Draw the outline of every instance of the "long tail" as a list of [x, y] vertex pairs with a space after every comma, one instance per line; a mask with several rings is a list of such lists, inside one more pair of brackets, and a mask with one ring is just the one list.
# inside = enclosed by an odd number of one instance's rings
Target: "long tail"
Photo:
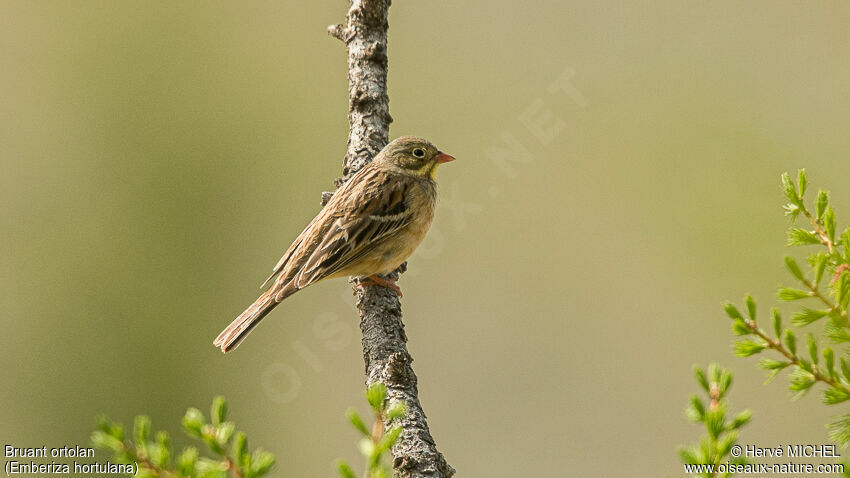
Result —
[[298, 289], [293, 287], [280, 290], [274, 287], [262, 294], [259, 298], [220, 333], [213, 343], [216, 346], [221, 348], [222, 352], [227, 353], [237, 348], [242, 341], [267, 314], [284, 299], [290, 295], [298, 291]]

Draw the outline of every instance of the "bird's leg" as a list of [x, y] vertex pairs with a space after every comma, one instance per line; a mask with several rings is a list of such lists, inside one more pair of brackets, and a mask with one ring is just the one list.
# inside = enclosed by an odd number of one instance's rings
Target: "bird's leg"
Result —
[[386, 279], [381, 277], [377, 275], [373, 275], [362, 278], [355, 286], [355, 288], [359, 287], [363, 287], [369, 285], [376, 285], [388, 288], [396, 292], [397, 295], [401, 298], [403, 295], [400, 288], [396, 284], [394, 280]]

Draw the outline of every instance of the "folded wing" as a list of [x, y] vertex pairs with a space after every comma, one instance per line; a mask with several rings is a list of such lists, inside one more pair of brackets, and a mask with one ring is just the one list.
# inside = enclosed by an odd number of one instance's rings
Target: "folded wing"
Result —
[[363, 179], [363, 185], [356, 194], [346, 196], [346, 202], [337, 210], [342, 212], [335, 219], [324, 235], [323, 239], [308, 258], [296, 280], [297, 287], [301, 288], [339, 272], [353, 264], [374, 248], [377, 244], [401, 230], [409, 224], [413, 217], [408, 195], [411, 184], [407, 181], [400, 181], [391, 177], [390, 173], [376, 169]]

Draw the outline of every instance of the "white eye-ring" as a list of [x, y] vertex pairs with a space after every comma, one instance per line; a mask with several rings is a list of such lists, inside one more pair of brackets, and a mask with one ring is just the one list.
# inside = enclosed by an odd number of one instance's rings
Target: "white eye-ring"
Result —
[[425, 156], [425, 152], [424, 150], [420, 148], [416, 148], [412, 152], [415, 157], [421, 158]]

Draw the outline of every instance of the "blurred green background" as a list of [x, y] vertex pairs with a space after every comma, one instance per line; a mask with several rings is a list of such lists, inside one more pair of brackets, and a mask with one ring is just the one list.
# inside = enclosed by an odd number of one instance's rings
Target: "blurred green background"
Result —
[[[839, 219], [850, 217], [850, 193], [847, 189], [850, 115], [849, 6], [846, 2], [537, 2], [477, 1], [462, 2], [394, 2], [390, 17], [391, 136], [422, 134], [459, 160], [440, 169], [442, 203], [434, 227], [400, 282], [407, 329], [425, 410], [438, 445], [462, 476], [667, 476], [681, 472], [675, 447], [695, 440], [701, 431], [682, 417], [688, 395], [697, 391], [689, 369], [716, 359], [736, 371], [732, 409], [752, 407], [756, 415], [742, 442], [762, 445], [826, 443], [824, 423], [841, 410], [822, 407], [816, 393], [792, 404], [781, 379], [766, 387], [754, 361], [732, 357], [729, 324], [719, 304], [752, 291], [766, 309], [783, 277], [784, 229], [779, 173], [806, 167], [813, 187], [831, 188]], [[210, 342], [260, 292], [257, 288], [292, 239], [318, 210], [319, 198], [340, 173], [347, 131], [346, 50], [324, 30], [344, 18], [347, 2], [39, 2], [3, 0], [0, 6], [0, 314], [2, 325], [0, 440], [18, 446], [84, 445], [99, 411], [125, 422], [145, 411], [185, 444], [177, 423], [188, 405], [206, 408], [215, 393], [229, 397], [233, 417], [250, 439], [278, 454], [277, 476], [333, 476], [332, 460], [340, 456], [356, 463], [355, 436], [342, 415], [347, 405], [362, 405], [363, 373], [357, 317], [346, 281], [321, 284], [289, 299], [234, 353], [224, 357]], [[505, 165], [491, 158], [509, 140], [521, 145], [524, 161]], [[551, 135], [542, 142], [526, 124], [542, 120]]]

